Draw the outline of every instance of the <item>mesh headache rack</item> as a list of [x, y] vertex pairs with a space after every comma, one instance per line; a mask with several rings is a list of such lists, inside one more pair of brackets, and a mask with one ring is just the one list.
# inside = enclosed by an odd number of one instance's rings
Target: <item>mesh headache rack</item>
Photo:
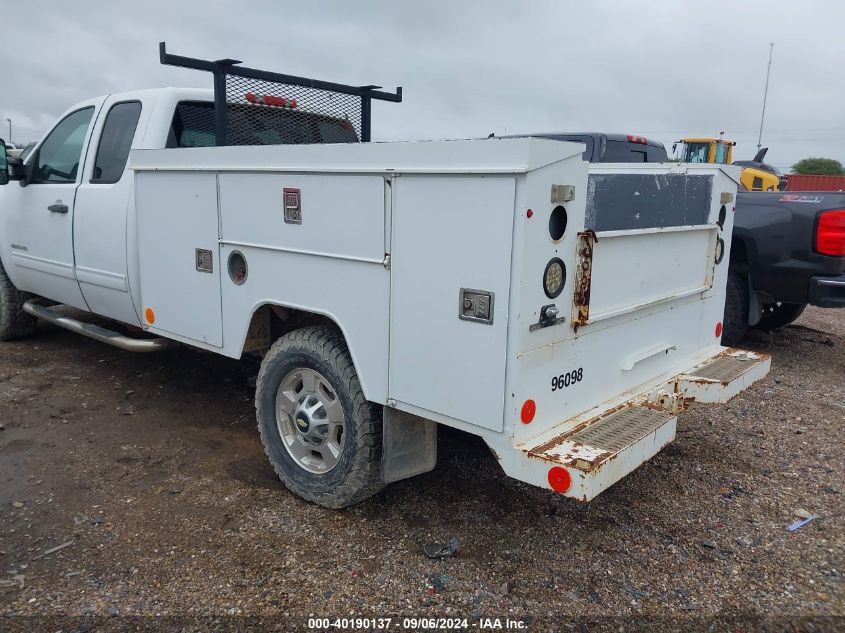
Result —
[[402, 88], [398, 87], [395, 93], [383, 92], [376, 85], [354, 86], [242, 67], [240, 60], [224, 59], [209, 61], [167, 53], [165, 42], [159, 44], [160, 60], [162, 64], [212, 72], [214, 87], [214, 127], [215, 145], [263, 145], [371, 141], [371, 100], [402, 102]]

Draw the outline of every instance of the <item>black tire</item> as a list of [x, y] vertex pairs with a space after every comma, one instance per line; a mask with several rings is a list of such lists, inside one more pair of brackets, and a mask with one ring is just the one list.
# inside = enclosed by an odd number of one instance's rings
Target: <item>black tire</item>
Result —
[[780, 303], [776, 304], [768, 305], [763, 308], [763, 314], [760, 321], [754, 327], [757, 329], [765, 331], [771, 331], [779, 329], [793, 322], [799, 318], [807, 306], [807, 304]]
[[[365, 399], [346, 344], [341, 334], [331, 326], [311, 326], [288, 333], [274, 343], [262, 362], [256, 385], [256, 406], [258, 427], [265, 451], [277, 475], [292, 492], [307, 500], [328, 508], [343, 508], [373, 496], [385, 486], [380, 477], [382, 448], [382, 407]], [[320, 373], [329, 382], [343, 409], [344, 427], [340, 443], [342, 448], [336, 465], [330, 471], [320, 474], [309, 472], [294, 459], [285, 447], [276, 419], [276, 396], [283, 379], [293, 371], [300, 368], [309, 369]]]
[[737, 345], [747, 332], [749, 327], [748, 319], [749, 309], [749, 291], [746, 277], [734, 271], [729, 270], [726, 289], [726, 298], [723, 322], [722, 345], [729, 346]]
[[25, 338], [33, 334], [35, 330], [37, 321], [35, 317], [24, 312], [22, 307], [25, 302], [33, 297], [29, 294], [19, 291], [10, 280], [1, 261], [0, 263], [0, 341], [10, 341]]

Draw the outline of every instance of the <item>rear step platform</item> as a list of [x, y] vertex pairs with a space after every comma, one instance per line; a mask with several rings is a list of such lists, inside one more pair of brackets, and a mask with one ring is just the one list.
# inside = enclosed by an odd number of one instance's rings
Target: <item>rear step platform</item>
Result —
[[675, 438], [678, 413], [682, 412], [694, 401], [705, 403], [726, 402], [768, 374], [771, 360], [767, 354], [727, 348], [654, 388], [641, 393], [623, 403], [598, 413], [594, 412], [565, 421], [516, 447], [522, 457], [518, 467], [523, 478], [537, 485], [549, 487], [559, 493], [584, 501], [589, 501], [656, 454]]
[[686, 399], [693, 399], [699, 402], [712, 403], [725, 403], [770, 372], [771, 357], [767, 354], [729, 348], [677, 377], [675, 391]]
[[630, 403], [586, 421], [563, 433], [532, 447], [520, 446], [528, 457], [559, 465], [567, 471], [571, 482], [567, 489], [558, 491], [588, 501], [655, 455], [675, 437], [677, 418], [675, 414], [640, 404]]
[[67, 316], [63, 311], [71, 309], [63, 305], [46, 305], [43, 299], [32, 299], [23, 304], [23, 309], [26, 313], [68, 330], [128, 351], [137, 352], [152, 352], [170, 349], [178, 346], [178, 342], [165, 338], [133, 338], [105, 328], [100, 326]]

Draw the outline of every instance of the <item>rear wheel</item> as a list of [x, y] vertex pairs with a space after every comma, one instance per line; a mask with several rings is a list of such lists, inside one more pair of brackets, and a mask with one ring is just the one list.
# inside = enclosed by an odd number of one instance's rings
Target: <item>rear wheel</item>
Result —
[[0, 341], [7, 341], [25, 338], [29, 336], [34, 332], [36, 325], [36, 318], [24, 312], [22, 308], [24, 302], [30, 299], [32, 295], [19, 291], [12, 283], [0, 261]]
[[735, 346], [745, 335], [749, 327], [748, 319], [749, 309], [749, 291], [746, 277], [734, 271], [729, 270], [726, 289], [726, 298], [723, 322], [722, 344], [728, 346]]
[[772, 331], [783, 327], [793, 322], [799, 318], [807, 306], [807, 304], [777, 303], [764, 306], [761, 320], [754, 327], [757, 329], [765, 331]]
[[258, 427], [265, 450], [276, 473], [289, 489], [305, 499], [329, 508], [341, 508], [361, 501], [377, 493], [383, 486], [380, 475], [382, 439], [382, 408], [365, 399], [347, 347], [341, 335], [332, 327], [314, 325], [289, 333], [277, 340], [263, 360], [256, 385], [256, 403]]

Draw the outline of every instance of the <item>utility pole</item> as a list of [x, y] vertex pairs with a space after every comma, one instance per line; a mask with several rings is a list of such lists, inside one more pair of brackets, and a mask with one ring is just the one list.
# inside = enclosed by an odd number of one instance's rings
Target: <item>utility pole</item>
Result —
[[5, 119], [7, 120], [9, 127], [9, 144], [12, 144], [12, 120], [9, 118]]
[[760, 128], [758, 138], [757, 148], [758, 152], [761, 148], [761, 141], [765, 114], [770, 73], [772, 62], [772, 58], [774, 42], [770, 42], [770, 47], [764, 92], [763, 106], [762, 108]]

